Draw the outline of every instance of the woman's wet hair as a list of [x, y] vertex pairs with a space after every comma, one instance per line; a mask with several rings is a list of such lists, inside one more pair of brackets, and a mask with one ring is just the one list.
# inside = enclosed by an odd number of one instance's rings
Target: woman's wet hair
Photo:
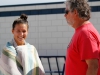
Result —
[[27, 19], [29, 17], [25, 14], [21, 14], [20, 18], [19, 18], [15, 20], [14, 21], [12, 25], [12, 29], [14, 29], [17, 24], [26, 24], [28, 29], [29, 27]]

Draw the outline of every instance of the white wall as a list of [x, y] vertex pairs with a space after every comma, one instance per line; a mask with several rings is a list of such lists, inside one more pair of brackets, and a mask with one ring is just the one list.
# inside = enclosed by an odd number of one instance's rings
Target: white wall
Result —
[[[74, 32], [74, 29], [69, 26], [66, 21], [64, 17], [64, 14], [51, 14], [47, 15], [32, 15], [28, 16], [29, 26], [29, 34], [27, 38], [27, 42], [28, 42], [34, 45], [37, 49], [39, 53], [39, 55], [65, 55], [66, 53], [66, 49], [69, 42]], [[12, 36], [11, 30], [12, 24], [15, 19], [19, 18], [20, 14], [19, 16], [5, 17], [0, 17], [0, 46], [1, 50], [2, 48], [6, 43], [6, 42], [11, 40]], [[22, 10], [39, 9], [44, 9], [57, 8], [61, 8], [65, 7], [65, 4], [53, 4], [51, 5], [43, 5], [27, 6], [12, 7], [8, 7], [0, 8], [0, 11], [13, 11]], [[94, 25], [99, 32], [100, 32], [100, 18], [99, 20], [100, 16], [100, 12], [92, 12], [91, 14], [92, 16], [90, 20]], [[90, 6], [93, 6], [94, 6], [99, 3], [98, 2], [96, 3], [95, 1], [94, 5], [93, 4], [93, 2], [89, 2]], [[100, 1], [99, 4], [100, 6]]]

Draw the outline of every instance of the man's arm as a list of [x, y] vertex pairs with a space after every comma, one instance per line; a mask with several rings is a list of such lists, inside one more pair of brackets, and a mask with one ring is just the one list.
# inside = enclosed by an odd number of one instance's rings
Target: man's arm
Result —
[[86, 62], [88, 66], [87, 72], [86, 75], [97, 75], [99, 65], [98, 60], [99, 59], [87, 59]]

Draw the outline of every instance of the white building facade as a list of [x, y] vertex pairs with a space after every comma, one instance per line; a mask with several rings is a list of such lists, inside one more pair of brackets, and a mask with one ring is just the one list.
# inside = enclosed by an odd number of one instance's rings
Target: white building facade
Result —
[[[12, 28], [12, 24], [15, 19], [19, 18], [19, 16], [23, 13], [27, 14], [28, 15], [29, 29], [29, 33], [27, 38], [27, 42], [34, 45], [37, 49], [39, 53], [39, 55], [44, 56], [44, 55], [46, 56], [51, 55], [55, 56], [66, 55], [66, 50], [72, 36], [74, 32], [74, 29], [68, 25], [65, 19], [64, 14], [65, 5], [64, 2], [54, 2], [52, 3], [48, 3], [32, 4], [18, 5], [4, 6], [0, 6], [0, 50], [5, 45], [7, 41], [10, 41], [13, 37], [11, 30]], [[90, 0], [89, 2], [88, 0], [90, 7], [91, 5], [92, 10], [91, 17], [90, 21], [91, 21], [99, 32], [100, 32], [100, 0]]]

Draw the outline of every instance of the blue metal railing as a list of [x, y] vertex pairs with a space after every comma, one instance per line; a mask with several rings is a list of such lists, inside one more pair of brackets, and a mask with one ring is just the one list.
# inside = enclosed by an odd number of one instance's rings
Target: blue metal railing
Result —
[[[47, 59], [48, 63], [47, 61], [49, 67], [49, 71], [47, 70], [44, 72], [49, 73], [51, 74], [49, 75], [53, 75], [53, 73], [58, 73], [58, 75], [64, 75], [64, 72], [65, 64], [64, 62], [62, 66], [64, 67], [63, 68], [61, 71], [60, 68], [58, 60], [59, 58], [64, 59], [64, 61], [65, 63], [65, 56], [39, 56], [42, 61], [42, 57], [43, 59]], [[57, 68], [56, 70], [52, 70], [50, 60], [50, 58], [55, 58], [56, 62], [55, 61]]]

